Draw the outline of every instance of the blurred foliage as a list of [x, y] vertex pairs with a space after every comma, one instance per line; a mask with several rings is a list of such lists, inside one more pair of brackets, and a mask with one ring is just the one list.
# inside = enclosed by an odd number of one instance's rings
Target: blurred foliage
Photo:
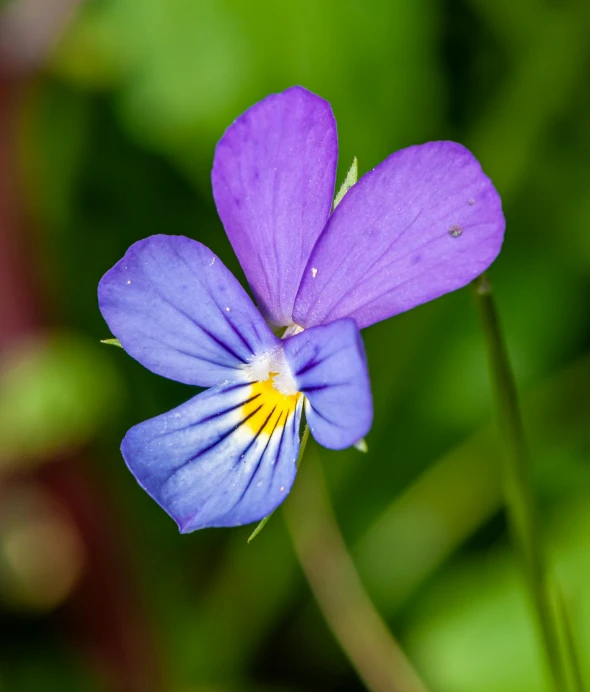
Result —
[[0, 437], [2, 444], [0, 451], [0, 474], [9, 470], [13, 464], [21, 468], [26, 464], [31, 464], [65, 448], [79, 446], [98, 431], [105, 420], [117, 410], [120, 396], [113, 367], [107, 357], [100, 352], [100, 347], [75, 334], [61, 333], [18, 342], [3, 354], [0, 363]]
[[83, 558], [83, 547], [79, 536], [67, 512], [45, 491], [33, 484], [20, 483], [5, 489], [0, 495], [2, 501], [0, 512], [0, 598], [9, 610], [36, 611], [52, 610], [69, 595], [82, 570]]
[[[28, 207], [35, 224], [35, 266], [56, 327], [55, 337], [21, 347], [3, 361], [0, 416], [1, 464], [15, 470], [81, 444], [90, 445], [92, 484], [129, 562], [142, 616], [153, 634], [166, 690], [360, 690], [361, 686], [311, 601], [278, 513], [252, 545], [245, 543], [253, 527], [179, 536], [171, 520], [135, 485], [117, 450], [127, 428], [192, 396], [192, 389], [151, 375], [120, 351], [97, 343], [110, 336], [96, 306], [96, 284], [133, 241], [157, 232], [190, 235], [211, 247], [238, 276], [242, 276], [215, 212], [208, 177], [216, 141], [235, 117], [266, 94], [300, 83], [331, 101], [339, 125], [341, 182], [355, 154], [362, 174], [397, 148], [430, 139], [453, 138], [470, 146], [502, 194], [508, 223], [505, 247], [491, 274], [524, 402], [549, 553], [559, 571], [590, 682], [589, 516], [590, 482], [589, 398], [590, 178], [589, 5], [581, 0], [418, 0], [243, 2], [236, 0], [87, 0], [53, 54], [49, 69], [31, 86], [21, 113], [20, 142]], [[369, 453], [320, 451], [339, 522], [370, 594], [434, 692], [538, 692], [543, 689], [541, 657], [521, 578], [506, 536], [484, 350], [469, 292], [460, 291], [365, 331], [377, 416], [368, 440]], [[99, 661], [84, 658], [59, 619], [17, 617], [0, 609], [0, 690], [100, 690]], [[0, 513], [0, 540], [7, 528]]]

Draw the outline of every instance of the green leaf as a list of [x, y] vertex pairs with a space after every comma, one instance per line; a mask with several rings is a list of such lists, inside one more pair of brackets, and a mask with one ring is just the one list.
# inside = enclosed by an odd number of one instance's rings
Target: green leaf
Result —
[[75, 333], [60, 332], [21, 342], [4, 353], [0, 370], [0, 477], [5, 470], [38, 464], [54, 455], [86, 444], [116, 410], [121, 397], [117, 376], [112, 367], [111, 360], [97, 344], [87, 340]]
[[110, 339], [101, 340], [101, 343], [114, 346], [121, 348], [123, 348], [119, 340], [115, 338], [108, 338]]
[[335, 209], [339, 203], [340, 203], [347, 192], [358, 180], [358, 160], [354, 156], [352, 164], [334, 200], [333, 208]]

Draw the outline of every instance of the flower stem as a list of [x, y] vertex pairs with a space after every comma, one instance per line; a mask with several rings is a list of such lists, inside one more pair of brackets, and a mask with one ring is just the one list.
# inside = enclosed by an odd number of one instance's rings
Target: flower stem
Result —
[[317, 453], [313, 448], [306, 458], [305, 467], [299, 478], [294, 492], [284, 506], [284, 517], [305, 576], [330, 629], [369, 692], [427, 692], [426, 688], [375, 608], [364, 588], [349, 554], [333, 513]]
[[585, 692], [586, 688], [582, 672], [581, 660], [575, 639], [571, 620], [565, 598], [558, 584], [556, 590], [558, 615], [565, 641], [565, 653], [568, 657], [567, 667], [570, 673], [570, 678], [573, 692]]
[[506, 506], [513, 537], [520, 552], [537, 618], [541, 636], [554, 688], [558, 692], [565, 692], [567, 687], [558, 626], [552, 601], [548, 576], [543, 559], [536, 511], [533, 497], [530, 465], [515, 383], [502, 333], [489, 279], [483, 273], [472, 285], [481, 320], [487, 348], [490, 372], [501, 430], [504, 440], [503, 466]]

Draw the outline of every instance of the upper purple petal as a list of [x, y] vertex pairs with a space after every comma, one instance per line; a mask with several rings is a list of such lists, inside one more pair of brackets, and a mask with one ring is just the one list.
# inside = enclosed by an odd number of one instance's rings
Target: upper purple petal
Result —
[[205, 387], [215, 385], [225, 380], [238, 381], [246, 379], [242, 366], [254, 355], [273, 348], [278, 342], [244, 290], [223, 263], [205, 246], [186, 237], [158, 235], [140, 241], [131, 246], [123, 258], [100, 281], [98, 292], [100, 309], [111, 331], [130, 355], [155, 373], [181, 382]]
[[407, 148], [394, 154], [364, 176], [350, 189], [334, 212], [312, 252], [297, 295], [293, 317], [297, 324], [307, 327], [332, 321], [342, 317], [353, 317], [360, 329], [466, 285], [489, 266], [500, 250], [505, 226], [499, 195], [473, 155], [461, 145], [453, 142], [441, 141]]
[[370, 429], [373, 417], [372, 396], [364, 348], [361, 336], [352, 319], [342, 319], [325, 326], [312, 327], [284, 341], [284, 352], [298, 390], [306, 396], [306, 418], [313, 436], [323, 446], [333, 449], [341, 449], [351, 446], [365, 436]]
[[336, 125], [329, 103], [301, 87], [294, 87], [281, 93], [272, 95], [250, 108], [229, 127], [217, 145], [212, 175], [213, 193], [219, 214], [260, 308], [267, 319], [278, 326], [292, 323], [293, 305], [302, 274], [312, 249], [329, 216], [333, 198], [337, 156], [337, 134]]

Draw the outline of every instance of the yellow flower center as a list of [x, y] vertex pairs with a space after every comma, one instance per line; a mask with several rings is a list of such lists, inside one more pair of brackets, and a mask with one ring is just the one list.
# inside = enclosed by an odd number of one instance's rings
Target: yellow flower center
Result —
[[273, 384], [273, 379], [278, 373], [270, 373], [270, 378], [252, 383], [248, 402], [243, 405], [242, 414], [246, 420], [245, 424], [257, 435], [262, 434], [271, 435], [275, 429], [283, 427], [297, 406], [298, 400], [302, 395], [298, 393], [290, 395], [284, 394], [277, 390]]

